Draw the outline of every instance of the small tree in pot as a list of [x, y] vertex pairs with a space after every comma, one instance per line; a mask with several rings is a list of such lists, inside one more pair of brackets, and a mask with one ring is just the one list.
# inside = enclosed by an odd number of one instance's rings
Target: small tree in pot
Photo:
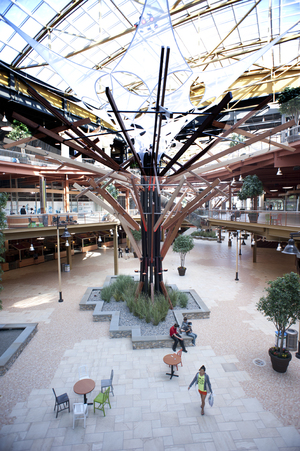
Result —
[[[236, 194], [240, 200], [245, 200], [248, 198], [250, 198], [252, 202], [251, 208], [254, 210], [257, 210], [257, 196], [263, 194], [263, 185], [261, 181], [257, 175], [249, 175], [245, 177], [241, 190]], [[250, 222], [257, 222], [258, 214], [256, 213], [249, 213], [249, 218]]]
[[257, 305], [257, 309], [265, 315], [269, 321], [272, 321], [276, 328], [278, 335], [278, 341], [276, 346], [269, 349], [269, 353], [272, 363], [273, 369], [278, 372], [285, 372], [292, 357], [291, 353], [283, 347], [285, 331], [298, 320], [300, 319], [300, 278], [296, 273], [292, 272], [277, 278], [273, 281], [268, 282], [269, 287], [266, 289], [267, 295], [261, 298]]
[[[300, 115], [300, 87], [293, 88], [287, 87], [279, 94], [278, 98], [278, 102], [280, 106], [279, 109], [280, 113], [285, 115], [290, 118], [295, 120], [297, 126], [299, 125]], [[297, 128], [289, 130], [289, 135], [287, 138], [288, 142], [292, 142], [299, 139], [299, 132]]]
[[172, 248], [173, 248], [173, 252], [180, 253], [180, 258], [181, 266], [177, 268], [180, 276], [184, 276], [185, 274], [186, 269], [184, 265], [185, 263], [185, 258], [187, 253], [192, 250], [194, 246], [193, 237], [188, 235], [180, 235], [174, 240]]

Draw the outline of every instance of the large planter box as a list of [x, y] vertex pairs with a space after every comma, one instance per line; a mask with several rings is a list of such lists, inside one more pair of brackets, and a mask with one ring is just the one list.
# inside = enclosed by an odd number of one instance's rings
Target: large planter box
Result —
[[98, 244], [92, 244], [94, 245], [86, 246], [82, 247], [81, 250], [81, 251], [85, 253], [85, 252], [94, 251], [92, 250], [97, 250], [98, 248]]
[[4, 263], [0, 263], [2, 264], [0, 265], [2, 269], [4, 272], [9, 270], [9, 263], [5, 262]]
[[[60, 258], [66, 257], [67, 255], [67, 251], [61, 251], [60, 254]], [[55, 259], [58, 259], [58, 255], [59, 254], [55, 253]]]
[[23, 267], [29, 266], [34, 264], [34, 259], [33, 257], [31, 258], [25, 259], [21, 261], [19, 261], [19, 266], [20, 268]]

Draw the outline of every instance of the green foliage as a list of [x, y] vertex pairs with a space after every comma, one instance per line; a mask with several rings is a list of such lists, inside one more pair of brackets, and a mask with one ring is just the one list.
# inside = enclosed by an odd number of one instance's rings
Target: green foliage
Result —
[[120, 192], [115, 186], [112, 182], [111, 184], [106, 187], [106, 189], [109, 193], [114, 199], [117, 199], [120, 193]]
[[181, 267], [184, 267], [185, 259], [186, 254], [193, 249], [194, 246], [193, 237], [189, 235], [180, 235], [174, 240], [172, 248], [174, 252], [179, 253], [180, 253], [181, 265]]
[[258, 196], [262, 194], [263, 192], [263, 185], [261, 181], [258, 177], [257, 175], [249, 175], [245, 177], [241, 190], [237, 193], [238, 198], [241, 200], [245, 200], [248, 198], [253, 198]]
[[291, 87], [287, 87], [280, 93], [278, 97], [278, 101], [279, 105], [282, 105], [291, 100], [295, 98], [300, 96], [300, 87], [293, 88]]
[[212, 231], [204, 231], [202, 230], [198, 231], [199, 230], [192, 232], [191, 236], [199, 236], [206, 237], [217, 238], [217, 236], [215, 232], [211, 230]]
[[31, 134], [28, 129], [27, 126], [20, 122], [16, 120], [13, 120], [12, 127], [13, 128], [9, 133], [7, 136], [8, 138], [16, 141], [17, 140], [18, 140], [31, 136]]
[[[112, 297], [119, 301], [125, 301], [130, 311], [136, 316], [141, 319], [144, 319], [148, 323], [152, 322], [156, 326], [159, 322], [164, 321], [169, 309], [169, 303], [162, 294], [156, 294], [154, 297], [154, 304], [152, 303], [150, 298], [143, 293], [136, 298], [135, 294], [137, 287], [137, 283], [129, 276], [121, 275], [117, 277], [115, 282], [101, 290], [101, 299], [109, 303]], [[178, 298], [180, 298], [180, 291], [179, 293]]]
[[183, 292], [179, 292], [178, 299], [179, 304], [181, 308], [186, 308], [186, 306], [187, 308], [188, 298], [187, 294]]
[[[267, 295], [261, 298], [256, 305], [257, 309], [267, 317], [268, 321], [272, 321], [281, 337], [283, 337], [285, 332], [291, 325], [295, 324], [296, 320], [300, 320], [300, 278], [296, 273], [292, 272], [277, 278], [273, 281], [268, 282], [269, 287], [266, 289]], [[280, 352], [283, 353], [283, 340], [281, 340]]]
[[[8, 199], [8, 195], [5, 193], [0, 193], [0, 263], [5, 261], [2, 255], [5, 251], [5, 245], [4, 247], [5, 237], [3, 231], [5, 229], [6, 225], [6, 216], [4, 210], [6, 206]], [[3, 272], [0, 266], [0, 281], [2, 280], [1, 275]], [[0, 299], [0, 309], [2, 309], [2, 303]], [[2, 286], [0, 284], [0, 291], [2, 290]]]
[[287, 87], [283, 91], [278, 97], [278, 101], [280, 106], [279, 109], [280, 113], [289, 116], [291, 116], [296, 122], [297, 125], [299, 120], [300, 114], [300, 87], [294, 88]]
[[101, 299], [106, 302], [110, 302], [112, 295], [113, 297], [114, 290], [113, 285], [109, 285], [105, 287], [101, 290]]
[[187, 294], [177, 290], [174, 290], [169, 287], [167, 287], [167, 290], [173, 307], [175, 307], [179, 304], [181, 308], [186, 308], [188, 302], [188, 298]]
[[244, 142], [246, 138], [244, 136], [237, 134], [232, 134], [231, 141], [229, 146], [232, 147], [233, 147], [239, 144]]
[[137, 242], [141, 240], [142, 236], [141, 230], [131, 230], [132, 234], [134, 238]]

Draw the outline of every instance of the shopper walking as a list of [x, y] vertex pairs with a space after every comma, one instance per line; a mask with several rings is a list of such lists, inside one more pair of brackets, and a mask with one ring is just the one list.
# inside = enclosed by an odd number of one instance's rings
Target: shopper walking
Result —
[[198, 389], [201, 399], [201, 415], [204, 415], [205, 400], [207, 395], [207, 388], [212, 394], [212, 390], [210, 381], [209, 377], [206, 373], [206, 369], [204, 365], [202, 365], [192, 381], [188, 388], [188, 391], [197, 381], [198, 383]]

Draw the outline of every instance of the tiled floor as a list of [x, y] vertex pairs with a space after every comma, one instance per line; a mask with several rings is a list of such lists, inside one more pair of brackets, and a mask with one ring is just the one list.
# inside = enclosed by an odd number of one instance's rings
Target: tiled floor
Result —
[[[198, 335], [197, 346], [188, 348], [188, 353], [183, 356], [183, 367], [179, 367], [179, 378], [170, 379], [165, 373], [169, 370], [162, 360], [168, 349], [132, 350], [130, 339], [109, 339], [108, 334], [108, 323], [93, 323], [91, 311], [79, 311], [78, 304], [88, 286], [101, 286], [106, 276], [112, 273], [113, 263], [111, 250], [75, 256], [73, 268], [70, 273], [63, 273], [63, 304], [57, 303], [57, 262], [52, 262], [4, 274], [3, 310], [0, 314], [0, 322], [39, 322], [38, 332], [5, 376], [0, 378], [1, 410], [0, 450], [65, 451], [116, 450], [231, 451], [235, 450], [284, 451], [300, 451], [299, 361], [294, 356], [286, 374], [274, 373], [266, 350], [274, 343], [274, 327], [255, 310], [255, 304], [262, 294], [267, 281], [293, 269], [293, 258], [269, 249], [258, 249], [258, 262], [253, 265], [250, 246], [242, 246], [242, 255], [239, 259], [239, 282], [235, 281], [235, 247], [228, 248], [226, 243], [196, 241], [195, 247], [186, 260], [187, 272], [185, 277], [179, 277], [176, 269], [179, 263], [179, 256], [169, 251], [164, 265], [168, 270], [164, 281], [175, 283], [181, 288], [194, 288], [211, 310], [211, 319], [193, 321], [194, 330]], [[67, 391], [72, 403], [80, 397], [73, 392], [73, 385], [78, 379], [78, 367], [86, 363], [97, 385], [89, 400], [100, 391], [100, 379], [109, 377], [111, 367], [115, 371], [114, 384], [115, 396], [110, 397], [112, 409], [106, 408], [106, 418], [98, 410], [95, 415], [90, 405], [86, 429], [81, 421], [72, 429], [72, 413], [62, 412], [55, 419], [52, 386], [60, 394]], [[200, 415], [199, 395], [195, 387], [188, 391], [187, 387], [201, 364], [206, 365], [215, 395], [215, 403], [212, 408], [207, 404], [204, 417]], [[119, 259], [119, 272], [131, 274], [138, 268], [138, 261]], [[266, 366], [258, 367], [252, 363], [256, 357], [265, 360]]]

